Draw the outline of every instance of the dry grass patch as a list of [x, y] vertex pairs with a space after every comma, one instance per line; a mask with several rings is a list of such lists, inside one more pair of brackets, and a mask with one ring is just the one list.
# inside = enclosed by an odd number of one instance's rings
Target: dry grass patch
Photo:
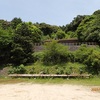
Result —
[[96, 92], [100, 92], [100, 87], [95, 87], [91, 88], [91, 91]]

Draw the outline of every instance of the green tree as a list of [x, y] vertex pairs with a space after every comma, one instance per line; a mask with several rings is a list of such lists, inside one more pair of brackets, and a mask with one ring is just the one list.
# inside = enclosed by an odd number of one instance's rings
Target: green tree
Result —
[[42, 34], [41, 30], [39, 29], [31, 23], [22, 23], [18, 25], [16, 29], [15, 33], [25, 37], [29, 37], [31, 41], [32, 40], [34, 42], [41, 42]]
[[0, 64], [6, 64], [10, 62], [10, 60], [11, 52], [10, 52], [12, 48], [12, 42], [13, 44], [12, 37], [14, 35], [10, 34], [7, 30], [0, 30]]
[[94, 48], [90, 48], [86, 45], [81, 45], [79, 49], [74, 52], [74, 56], [75, 62], [83, 63], [84, 65], [85, 61], [86, 59], [87, 61], [88, 56], [92, 54], [91, 53], [93, 49]]
[[100, 49], [99, 51], [95, 49], [90, 53], [92, 54], [88, 55], [88, 57], [85, 61], [86, 66], [87, 64], [87, 69], [89, 73], [96, 74], [98, 74], [96, 75], [100, 74]]
[[18, 18], [16, 17], [12, 19], [11, 23], [11, 27], [14, 29], [16, 29], [17, 25], [21, 23], [22, 23], [22, 22], [21, 18]]
[[56, 31], [60, 28], [57, 26], [51, 25], [44, 23], [39, 23], [41, 24], [36, 25], [38, 24], [34, 24], [43, 32], [44, 37], [45, 36], [49, 35], [51, 38], [52, 33], [58, 32]]
[[65, 38], [66, 35], [64, 31], [60, 30], [59, 30], [55, 33], [56, 35], [57, 40], [58, 39], [62, 39]]
[[42, 32], [35, 26], [31, 23], [30, 22], [28, 23], [22, 23], [18, 25], [17, 26], [14, 37], [13, 38], [14, 43], [13, 46], [13, 50], [11, 51], [12, 57], [11, 56], [12, 60], [12, 64], [13, 63], [17, 65], [21, 64], [32, 63], [34, 60], [33, 55], [32, 55], [34, 51], [34, 43], [39, 42], [41, 42]]
[[7, 29], [11, 28], [11, 23], [7, 21], [3, 20], [0, 20], [0, 25], [1, 29], [5, 30], [9, 30]]
[[52, 64], [63, 63], [69, 61], [70, 61], [68, 50], [68, 48], [64, 46], [63, 45], [58, 43], [55, 41], [51, 42], [49, 44], [47, 43], [45, 47], [44, 54], [43, 62], [46, 64]]
[[97, 47], [93, 48], [95, 47], [92, 48], [91, 46], [91, 48], [85, 45], [82, 45], [78, 50], [74, 52], [74, 61], [77, 62], [84, 64], [87, 66], [86, 69], [86, 71], [92, 74], [98, 74], [96, 75], [100, 74], [100, 47], [98, 50]]
[[88, 16], [86, 16], [84, 20], [83, 19], [76, 31], [79, 41], [89, 41], [100, 42], [100, 14], [98, 13], [99, 14], [95, 14]]
[[100, 10], [98, 10], [94, 12], [93, 15], [99, 15], [100, 14]]
[[72, 32], [76, 31], [78, 27], [82, 21], [85, 17], [86, 16], [77, 15], [79, 16], [75, 17], [71, 23], [66, 25], [65, 33], [66, 32], [67, 34], [68, 31], [72, 31]]

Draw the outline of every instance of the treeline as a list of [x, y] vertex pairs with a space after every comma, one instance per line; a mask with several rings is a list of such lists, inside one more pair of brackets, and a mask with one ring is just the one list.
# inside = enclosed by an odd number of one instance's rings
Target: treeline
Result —
[[12, 64], [17, 65], [24, 64], [33, 63], [35, 58], [34, 57], [34, 43], [37, 43], [42, 42], [48, 39], [61, 39], [76, 38], [80, 41], [91, 41], [100, 42], [100, 10], [96, 10], [92, 15], [87, 15], [83, 16], [79, 15], [76, 17], [74, 19], [71, 23], [64, 26], [48, 25], [50, 24], [42, 23], [37, 23], [27, 22], [23, 22], [21, 18], [15, 18], [10, 21], [0, 20], [0, 65], [7, 64]]
[[82, 15], [84, 16], [79, 15], [75, 18], [74, 19], [71, 23], [66, 25], [67, 26], [62, 26], [61, 28], [67, 33], [65, 34], [69, 34], [71, 38], [72, 37], [73, 38], [74, 37], [78, 38], [79, 41], [89, 41], [100, 42], [100, 10], [95, 11], [92, 15]]

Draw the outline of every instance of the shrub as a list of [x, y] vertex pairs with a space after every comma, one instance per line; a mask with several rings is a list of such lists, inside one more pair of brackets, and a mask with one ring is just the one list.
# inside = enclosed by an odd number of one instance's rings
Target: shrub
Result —
[[16, 74], [14, 73], [19, 74], [25, 74], [26, 72], [25, 66], [22, 64], [19, 66], [15, 67], [11, 67], [10, 71], [9, 69], [9, 74]]
[[86, 60], [85, 61], [86, 66], [87, 64], [87, 69], [89, 73], [96, 74], [98, 74], [96, 75], [100, 74], [100, 51], [94, 50], [91, 52], [91, 56], [90, 54]]
[[75, 62], [78, 62], [86, 65], [87, 66], [86, 69], [89, 73], [94, 74], [99, 74], [100, 68], [100, 49], [96, 48], [95, 46], [95, 48], [84, 46], [86, 45], [82, 45], [77, 51], [76, 50], [74, 54], [75, 60]]
[[37, 52], [33, 53], [34, 60], [35, 62], [38, 61], [42, 61], [43, 57], [44, 57], [44, 53], [42, 52]]
[[48, 64], [46, 65], [51, 64], [52, 65], [53, 64], [64, 63], [68, 61], [69, 61], [69, 55], [68, 48], [65, 46], [56, 42], [57, 41], [52, 41], [54, 42], [50, 42], [48, 45], [48, 43], [45, 45], [44, 56], [43, 60], [44, 64]]

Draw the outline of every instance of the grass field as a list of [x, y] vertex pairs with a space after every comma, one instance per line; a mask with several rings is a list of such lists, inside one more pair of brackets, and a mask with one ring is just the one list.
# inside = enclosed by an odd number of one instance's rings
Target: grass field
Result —
[[14, 79], [10, 78], [4, 77], [6, 78], [1, 77], [0, 80], [0, 84], [12, 84], [24, 82], [26, 83], [41, 84], [67, 84], [78, 85], [93, 86], [100, 86], [100, 77], [96, 77], [88, 79], [83, 79], [79, 78], [73, 79], [67, 79], [57, 78], [53, 79], [51, 78], [47, 78], [43, 79], [39, 78], [35, 79], [37, 78], [30, 78], [32, 79], [26, 78], [12, 78]]

